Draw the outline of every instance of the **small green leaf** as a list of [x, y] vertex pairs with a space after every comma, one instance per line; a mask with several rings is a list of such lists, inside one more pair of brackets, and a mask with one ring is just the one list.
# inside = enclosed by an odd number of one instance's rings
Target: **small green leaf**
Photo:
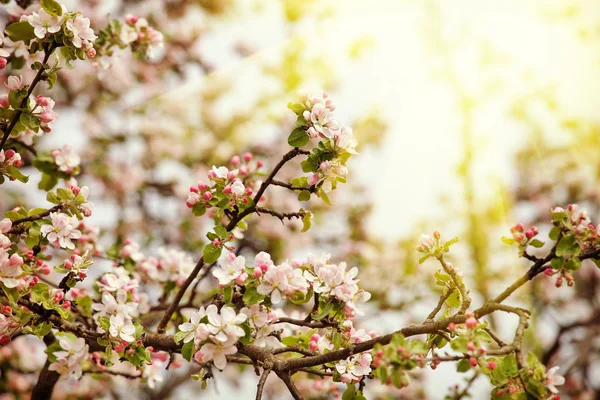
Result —
[[200, 216], [204, 215], [206, 211], [206, 205], [205, 207], [204, 203], [196, 203], [192, 208], [192, 212], [194, 216]]
[[311, 197], [311, 193], [310, 192], [305, 190], [306, 191], [301, 191], [298, 196], [298, 200], [301, 201], [309, 201]]
[[188, 360], [186, 361], [191, 361], [192, 355], [194, 348], [194, 342], [193, 340], [189, 342], [184, 344], [182, 348], [181, 353], [184, 359]]
[[457, 364], [457, 372], [463, 373], [466, 372], [471, 369], [471, 364], [470, 366], [469, 360], [465, 359], [461, 359]]
[[215, 226], [214, 230], [218, 237], [223, 240], [227, 238], [229, 236], [229, 232], [222, 226], [218, 225], [219, 226]]
[[303, 226], [302, 232], [305, 232], [309, 230], [310, 229], [313, 215], [312, 212], [308, 211], [307, 210], [302, 218]]
[[61, 5], [57, 2], [53, 0], [41, 0], [40, 3], [43, 9], [49, 14], [53, 16], [62, 16], [62, 9]]
[[511, 245], [515, 243], [514, 239], [504, 236], [502, 236], [501, 240], [506, 244]]
[[33, 26], [26, 21], [21, 21], [9, 25], [5, 30], [6, 35], [14, 42], [21, 41], [28, 41], [35, 38], [34, 30]]
[[574, 254], [575, 252], [574, 248], [576, 244], [576, 240], [574, 234], [570, 234], [561, 238], [557, 245], [556, 251], [556, 255], [559, 256]]
[[544, 242], [541, 241], [537, 239], [533, 239], [533, 240], [529, 242], [529, 246], [530, 245], [536, 248], [540, 248], [544, 246]]
[[211, 264], [217, 261], [221, 255], [222, 249], [221, 247], [218, 247], [212, 244], [207, 244], [209, 245], [206, 245], [203, 252], [204, 262], [208, 264]]
[[288, 144], [293, 147], [301, 147], [305, 145], [309, 142], [310, 138], [310, 137], [304, 128], [300, 127], [295, 129], [294, 129], [291, 133], [288, 138]]

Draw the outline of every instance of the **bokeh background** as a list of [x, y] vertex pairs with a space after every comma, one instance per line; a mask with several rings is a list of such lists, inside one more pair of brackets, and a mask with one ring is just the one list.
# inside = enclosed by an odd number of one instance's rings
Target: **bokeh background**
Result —
[[[85, 183], [107, 196], [95, 202], [94, 221], [102, 228], [118, 225], [116, 236], [132, 235], [144, 223], [165, 221], [181, 212], [181, 203], [160, 197], [165, 189], [181, 193], [206, 172], [206, 165], [249, 147], [268, 156], [275, 153], [273, 142], [285, 147], [285, 127], [293, 121], [285, 106], [298, 88], [326, 89], [336, 102], [338, 118], [354, 127], [360, 155], [350, 163], [350, 183], [339, 188], [334, 202], [343, 212], [323, 211], [304, 246], [285, 248], [288, 231], [262, 239], [262, 244], [284, 256], [302, 255], [314, 249], [338, 249], [361, 267], [362, 283], [376, 299], [361, 323], [387, 331], [423, 318], [438, 300], [429, 278], [437, 266], [430, 264], [417, 265], [415, 248], [419, 235], [439, 229], [446, 238], [461, 237], [452, 254], [454, 265], [462, 269], [478, 303], [495, 294], [526, 269], [514, 250], [500, 241], [514, 223], [537, 224], [544, 233], [549, 207], [578, 201], [596, 221], [600, 215], [600, 118], [600, 2], [592, 0], [496, 1], [347, 0], [342, 2], [310, 0], [210, 0], [176, 3], [171, 10], [161, 2], [80, 2], [101, 14], [117, 7], [173, 22], [163, 22], [166, 43], [156, 62], [174, 61], [159, 73], [157, 67], [141, 67], [134, 74], [116, 62], [95, 85], [108, 96], [97, 99], [85, 92], [92, 82], [84, 73], [67, 78], [59, 122], [42, 144], [53, 148], [69, 142], [92, 162], [106, 156], [114, 161], [114, 170], [94, 173], [104, 178]], [[512, 303], [532, 307], [536, 312], [527, 342], [548, 365], [560, 364], [567, 373], [566, 399], [597, 398], [600, 388], [598, 321], [590, 323], [598, 313], [600, 279], [594, 265], [584, 266], [577, 288], [552, 289], [549, 280], [522, 289]], [[449, 386], [463, 381], [450, 364], [424, 374], [397, 397], [443, 399]], [[208, 385], [207, 398], [252, 398], [256, 380], [251, 372], [241, 380]], [[491, 321], [509, 339], [517, 321], [498, 318]], [[488, 398], [490, 387], [482, 379], [474, 385], [474, 398]], [[143, 211], [133, 199], [141, 188], [149, 189]], [[166, 227], [151, 241], [173, 242], [173, 233]], [[198, 389], [182, 387], [175, 395], [181, 398]], [[132, 76], [143, 80], [144, 86], [130, 83]], [[193, 249], [193, 241], [181, 245]], [[576, 325], [563, 332], [560, 327]]]

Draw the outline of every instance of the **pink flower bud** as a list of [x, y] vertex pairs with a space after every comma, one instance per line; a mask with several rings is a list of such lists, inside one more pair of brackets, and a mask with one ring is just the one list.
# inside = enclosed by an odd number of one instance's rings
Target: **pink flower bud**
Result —
[[190, 192], [198, 193], [199, 192], [199, 188], [195, 186], [191, 186], [189, 189]]
[[487, 367], [489, 368], [487, 369], [493, 370], [495, 369], [497, 365], [496, 361], [489, 361]]
[[240, 165], [241, 161], [239, 156], [238, 155], [234, 155], [231, 159], [231, 163], [234, 167], [238, 167]]
[[241, 285], [240, 286], [244, 285], [248, 278], [248, 274], [245, 272], [244, 272], [238, 276], [235, 281], [237, 285]]
[[262, 272], [261, 268], [255, 268], [253, 272], [253, 277], [257, 279], [261, 277], [263, 274], [263, 270]]
[[95, 57], [97, 53], [94, 47], [89, 47], [91, 48], [86, 49], [86, 54], [89, 60]]
[[8, 62], [7, 62], [6, 58], [2, 57], [0, 57], [0, 69], [4, 69], [6, 66]]
[[250, 188], [246, 188], [246, 192], [245, 190], [246, 195], [251, 196], [253, 194], [253, 190]]
[[221, 245], [221, 241], [217, 238], [215, 238], [212, 242], [213, 245], [218, 247], [219, 246]]
[[312, 173], [307, 177], [308, 183], [308, 184], [312, 186], [317, 184], [319, 182], [319, 178], [318, 174], [314, 173]]
[[257, 160], [257, 168], [262, 168], [264, 166], [264, 162], [261, 160]]
[[15, 151], [11, 149], [7, 150], [6, 149], [5, 154], [6, 158], [8, 159], [12, 158], [15, 154]]
[[253, 158], [253, 155], [249, 152], [248, 152], [244, 154], [244, 159], [246, 162], [250, 162]]
[[231, 186], [230, 185], [226, 186], [223, 190], [223, 192], [226, 196], [227, 195], [231, 194], [232, 190]]
[[550, 268], [546, 268], [548, 269], [544, 270], [544, 274], [547, 276], [552, 276], [553, 274], [553, 270]]
[[374, 360], [373, 363], [373, 364], [375, 367], [379, 367], [381, 364], [381, 359], [378, 358]]
[[470, 351], [474, 351], [475, 350], [475, 346], [473, 342], [471, 341], [469, 341], [467, 345], [467, 349]]
[[42, 95], [38, 95], [36, 98], [36, 102], [41, 106], [43, 107], [47, 107], [50, 103], [50, 99]]
[[62, 308], [64, 309], [68, 309], [72, 306], [71, 305], [70, 301], [67, 300], [62, 303]]
[[41, 269], [40, 273], [41, 272], [44, 275], [49, 275], [51, 271], [51, 270], [50, 266], [46, 265], [44, 265]]
[[10, 338], [6, 336], [1, 336], [0, 339], [0, 346], [4, 346], [8, 344], [10, 342]]
[[9, 306], [7, 305], [2, 308], [2, 312], [5, 314], [10, 314], [12, 312], [12, 308]]
[[320, 339], [320, 335], [318, 334], [314, 334], [312, 335], [310, 340], [316, 342]]
[[476, 327], [478, 323], [477, 319], [476, 319], [473, 317], [469, 317], [465, 322], [466, 327], [470, 329], [472, 329]]
[[317, 351], [318, 347], [317, 343], [314, 341], [310, 341], [309, 344], [309, 349], [312, 351]]
[[438, 240], [441, 238], [441, 235], [439, 231], [435, 230], [433, 233], [434, 238]]
[[9, 108], [10, 106], [9, 100], [7, 95], [4, 95], [0, 96], [0, 106], [4, 108]]
[[65, 268], [70, 270], [73, 266], [73, 263], [69, 260], [65, 260], [64, 265]]
[[478, 364], [477, 359], [473, 357], [472, 356], [469, 360], [469, 362], [472, 367], [476, 367]]
[[215, 172], [211, 170], [212, 171], [209, 171], [207, 175], [209, 179], [215, 179], [217, 176]]
[[130, 25], [134, 25], [135, 24], [138, 22], [139, 17], [134, 15], [129, 14], [125, 16], [125, 22]]
[[208, 201], [212, 199], [212, 193], [207, 191], [208, 192], [204, 192], [203, 197], [204, 200]]
[[239, 173], [243, 176], [244, 176], [248, 175], [249, 171], [249, 169], [247, 165], [242, 165], [239, 170]]
[[207, 189], [207, 185], [204, 182], [200, 181], [197, 186], [200, 191], [205, 191]]
[[121, 353], [124, 349], [124, 347], [122, 345], [118, 344], [117, 343], [114, 347], [114, 349], [117, 353]]
[[227, 179], [230, 180], [234, 180], [236, 178], [237, 174], [233, 171], [229, 171], [227, 175]]
[[40, 116], [41, 121], [45, 123], [49, 123], [53, 121], [54, 120], [54, 116], [49, 112], [45, 111], [41, 113]]

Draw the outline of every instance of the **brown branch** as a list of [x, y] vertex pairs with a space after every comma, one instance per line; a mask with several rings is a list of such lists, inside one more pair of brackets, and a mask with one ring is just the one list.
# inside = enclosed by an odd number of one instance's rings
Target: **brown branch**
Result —
[[323, 328], [338, 325], [334, 323], [329, 323], [322, 321], [311, 321], [301, 320], [285, 317], [281, 317], [273, 324], [282, 323], [287, 323], [299, 326], [307, 327], [312, 328]]
[[[49, 368], [51, 363], [48, 357], [41, 371], [36, 384], [33, 388], [31, 396], [31, 400], [50, 400], [51, 398], [54, 387], [60, 376], [56, 371], [50, 371]], [[50, 333], [44, 337], [44, 341], [47, 346], [51, 345], [55, 340], [54, 335]]]
[[51, 213], [55, 212], [60, 211], [64, 208], [64, 204], [59, 204], [43, 212], [26, 217], [25, 217], [12, 221], [12, 227], [8, 234], [21, 233], [19, 229], [15, 229], [15, 227], [23, 223], [31, 222], [42, 219], [48, 217]]
[[461, 306], [459, 310], [460, 314], [464, 313], [469, 307], [471, 303], [471, 298], [469, 297], [469, 293], [464, 284], [453, 268], [446, 263], [442, 254], [438, 258], [444, 270], [452, 279], [455, 285], [459, 291], [461, 296]]
[[439, 312], [443, 306], [443, 305], [453, 291], [453, 290], [448, 289], [446, 293], [441, 296], [440, 297], [438, 301], [437, 305], [427, 317], [425, 322], [430, 321], [432, 321]]
[[261, 400], [265, 383], [271, 371], [271, 369], [264, 369], [264, 370], [258, 382], [257, 387], [256, 400]]
[[[2, 150], [13, 129], [16, 125], [19, 120], [22, 113], [21, 109], [15, 111], [15, 113], [0, 142], [0, 150]], [[20, 108], [24, 108], [28, 103], [29, 98], [33, 91], [36, 86], [42, 78], [43, 73], [45, 72], [45, 68], [42, 66], [38, 71], [32, 82], [29, 87], [27, 94], [24, 98], [21, 103]], [[42, 64], [46, 64], [55, 47], [51, 46], [49, 47], [51, 48], [45, 49], [44, 60], [43, 58]]]
[[277, 211], [261, 207], [255, 207], [255, 211], [258, 215], [262, 213], [271, 215], [278, 218], [283, 224], [285, 219], [291, 220], [294, 218], [302, 219], [306, 214], [304, 211], [292, 212], [288, 213], [284, 212], [277, 212]]
[[294, 383], [289, 374], [289, 373], [282, 371], [276, 371], [276, 373], [279, 377], [284, 383], [286, 385], [292, 396], [295, 400], [303, 400], [302, 396], [296, 387]]
[[293, 191], [307, 191], [311, 193], [312, 193], [316, 192], [316, 185], [306, 186], [294, 186], [294, 185], [279, 181], [275, 180], [274, 179], [271, 183], [272, 185], [277, 186], [283, 187]]

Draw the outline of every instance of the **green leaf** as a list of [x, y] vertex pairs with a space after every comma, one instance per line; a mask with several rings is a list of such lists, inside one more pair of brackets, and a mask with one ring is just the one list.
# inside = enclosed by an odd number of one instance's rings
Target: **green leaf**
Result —
[[321, 189], [320, 188], [317, 194], [326, 204], [331, 206], [332, 204], [327, 194]]
[[43, 173], [42, 178], [38, 185], [38, 188], [47, 192], [51, 190], [55, 187], [58, 182], [58, 178], [56, 176]]
[[533, 240], [529, 242], [529, 246], [530, 245], [536, 248], [540, 248], [544, 246], [545, 243], [537, 239], [533, 239]]
[[310, 229], [313, 215], [312, 212], [308, 211], [307, 210], [302, 218], [303, 226], [302, 232], [305, 232], [309, 230]]
[[228, 304], [230, 304], [232, 303], [233, 295], [233, 287], [231, 286], [225, 286], [223, 290], [223, 297], [224, 301]]
[[217, 261], [221, 255], [222, 249], [221, 247], [218, 247], [212, 244], [207, 244], [209, 245], [206, 245], [203, 252], [204, 262], [208, 264], [211, 264]]
[[333, 310], [334, 306], [334, 304], [332, 303], [328, 303], [320, 307], [320, 312], [317, 313], [312, 315], [314, 320], [320, 320], [324, 318], [329, 315], [329, 313]]
[[460, 298], [460, 294], [458, 290], [453, 290], [453, 291], [448, 298], [447, 297], [446, 303], [448, 306], [456, 308], [460, 306], [461, 304]]
[[354, 385], [352, 384], [350, 384], [344, 392], [342, 396], [342, 400], [353, 400], [355, 396], [356, 392], [356, 389]]
[[506, 244], [511, 245], [515, 243], [514, 239], [504, 236], [502, 236], [501, 240]]
[[21, 21], [9, 25], [5, 30], [6, 35], [14, 42], [21, 41], [28, 41], [35, 38], [34, 30], [33, 26], [26, 21]]
[[290, 180], [291, 185], [296, 186], [308, 187], [309, 186], [307, 177], [298, 177]]
[[218, 237], [223, 240], [229, 237], [229, 233], [223, 226], [217, 225], [219, 226], [215, 226], [214, 230]]
[[179, 344], [188, 333], [189, 332], [179, 331], [177, 332], [176, 332], [174, 336], [174, 340], [176, 344]]
[[309, 142], [310, 138], [310, 137], [303, 127], [298, 127], [292, 131], [288, 138], [288, 144], [293, 147], [301, 147], [305, 145]]
[[252, 306], [252, 305], [260, 303], [265, 297], [257, 292], [257, 289], [254, 287], [247, 287], [243, 297], [244, 304], [248, 306]]
[[21, 182], [25, 183], [28, 181], [29, 177], [24, 175], [20, 172], [18, 168], [9, 165], [6, 168], [7, 173]]
[[518, 366], [514, 355], [510, 354], [502, 358], [500, 362], [499, 367], [503, 374], [509, 377], [514, 377], [518, 376]]
[[457, 364], [457, 372], [463, 373], [466, 372], [471, 369], [471, 364], [470, 366], [469, 360], [465, 359], [461, 359]]
[[570, 234], [561, 238], [557, 245], [556, 251], [556, 255], [559, 256], [574, 254], [574, 248], [576, 245], [576, 240], [574, 234]]
[[311, 197], [311, 193], [310, 192], [305, 190], [306, 191], [301, 191], [298, 196], [298, 200], [301, 201], [309, 201]]
[[49, 14], [53, 16], [62, 16], [62, 8], [59, 3], [53, 0], [41, 0], [40, 3], [43, 9]]
[[419, 258], [418, 263], [421, 264], [426, 261], [430, 256], [431, 258], [431, 254], [426, 254], [428, 255], [425, 255]]
[[561, 228], [557, 226], [555, 226], [550, 230], [549, 234], [549, 238], [552, 240], [557, 240], [560, 234], [561, 230]]
[[192, 355], [194, 348], [194, 342], [193, 340], [189, 342], [184, 344], [182, 348], [181, 353], [184, 359], [188, 360], [186, 361], [191, 361]]
[[204, 215], [206, 211], [206, 205], [205, 207], [204, 203], [196, 203], [192, 208], [192, 212], [194, 216], [200, 216]]

